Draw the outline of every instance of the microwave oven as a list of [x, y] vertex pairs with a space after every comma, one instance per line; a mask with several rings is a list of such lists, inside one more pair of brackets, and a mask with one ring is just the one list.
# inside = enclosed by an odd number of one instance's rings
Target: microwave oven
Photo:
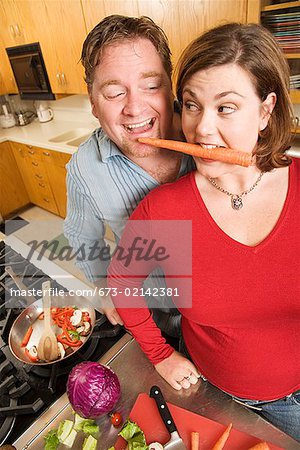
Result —
[[39, 43], [34, 43], [7, 48], [6, 51], [10, 62], [21, 99], [28, 100], [52, 100], [56, 98], [52, 92], [43, 57], [40, 45]]

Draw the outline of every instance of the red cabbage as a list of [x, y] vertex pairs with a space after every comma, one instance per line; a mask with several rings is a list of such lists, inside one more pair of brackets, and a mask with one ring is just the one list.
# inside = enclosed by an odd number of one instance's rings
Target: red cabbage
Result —
[[120, 384], [118, 378], [114, 372], [108, 367], [96, 362], [85, 361], [75, 366], [69, 375], [67, 385], [67, 394], [70, 402], [75, 412], [86, 419], [91, 418], [95, 419], [102, 415], [111, 412], [118, 401], [121, 393]]

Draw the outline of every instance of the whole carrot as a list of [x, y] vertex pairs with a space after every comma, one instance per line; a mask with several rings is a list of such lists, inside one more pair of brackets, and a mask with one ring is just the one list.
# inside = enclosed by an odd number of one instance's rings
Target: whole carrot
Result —
[[270, 450], [270, 448], [266, 442], [261, 442], [257, 444], [249, 449], [250, 450]]
[[191, 432], [191, 450], [199, 450], [199, 432]]
[[232, 427], [232, 423], [230, 423], [226, 429], [215, 444], [212, 448], [212, 450], [221, 450], [223, 449], [228, 438]]
[[242, 166], [247, 167], [253, 164], [252, 157], [249, 153], [247, 153], [227, 148], [218, 147], [209, 149], [203, 148], [200, 145], [177, 141], [160, 139], [154, 138], [138, 138], [138, 142], [146, 144], [151, 145], [155, 147], [164, 148], [188, 154], [197, 157], [206, 158], [220, 161], [228, 163]]

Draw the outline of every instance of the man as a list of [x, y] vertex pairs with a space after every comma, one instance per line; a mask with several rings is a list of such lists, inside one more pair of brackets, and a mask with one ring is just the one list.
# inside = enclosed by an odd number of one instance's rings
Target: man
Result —
[[[174, 114], [174, 101], [171, 85], [172, 64], [170, 58], [170, 51], [165, 34], [151, 19], [145, 17], [135, 18], [116, 15], [105, 17], [89, 34], [83, 44], [82, 59], [93, 115], [98, 118], [101, 128], [95, 130], [90, 139], [80, 146], [68, 166], [67, 186], [68, 194], [68, 210], [64, 228], [65, 235], [74, 249], [86, 249], [78, 257], [77, 264], [84, 272], [87, 278], [97, 286], [106, 287], [105, 277], [109, 261], [104, 255], [106, 248], [104, 237], [106, 224], [110, 226], [117, 240], [120, 238], [126, 222], [132, 212], [147, 193], [160, 184], [173, 181], [193, 168], [193, 160], [184, 155], [142, 144], [136, 140], [140, 137], [151, 137], [171, 139], [180, 139], [180, 114]], [[102, 309], [112, 324], [122, 323], [121, 319], [111, 303], [104, 307], [102, 298]]]

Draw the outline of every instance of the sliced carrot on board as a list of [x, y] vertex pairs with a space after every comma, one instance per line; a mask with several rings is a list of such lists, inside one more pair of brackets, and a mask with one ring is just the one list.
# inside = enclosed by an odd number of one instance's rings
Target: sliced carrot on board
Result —
[[212, 448], [212, 450], [221, 450], [224, 448], [225, 444], [229, 437], [230, 432], [232, 428], [232, 423], [230, 423], [226, 429], [215, 444]]
[[197, 432], [192, 432], [191, 435], [191, 450], [199, 450], [199, 433]]
[[270, 450], [270, 448], [266, 442], [261, 442], [257, 444], [249, 449], [250, 450]]
[[197, 157], [205, 158], [242, 166], [247, 167], [253, 164], [253, 158], [251, 154], [228, 148], [219, 147], [207, 149], [208, 148], [202, 148], [200, 145], [177, 141], [168, 140], [152, 138], [138, 138], [138, 142], [146, 144], [151, 145], [155, 147], [164, 148], [188, 154]]

